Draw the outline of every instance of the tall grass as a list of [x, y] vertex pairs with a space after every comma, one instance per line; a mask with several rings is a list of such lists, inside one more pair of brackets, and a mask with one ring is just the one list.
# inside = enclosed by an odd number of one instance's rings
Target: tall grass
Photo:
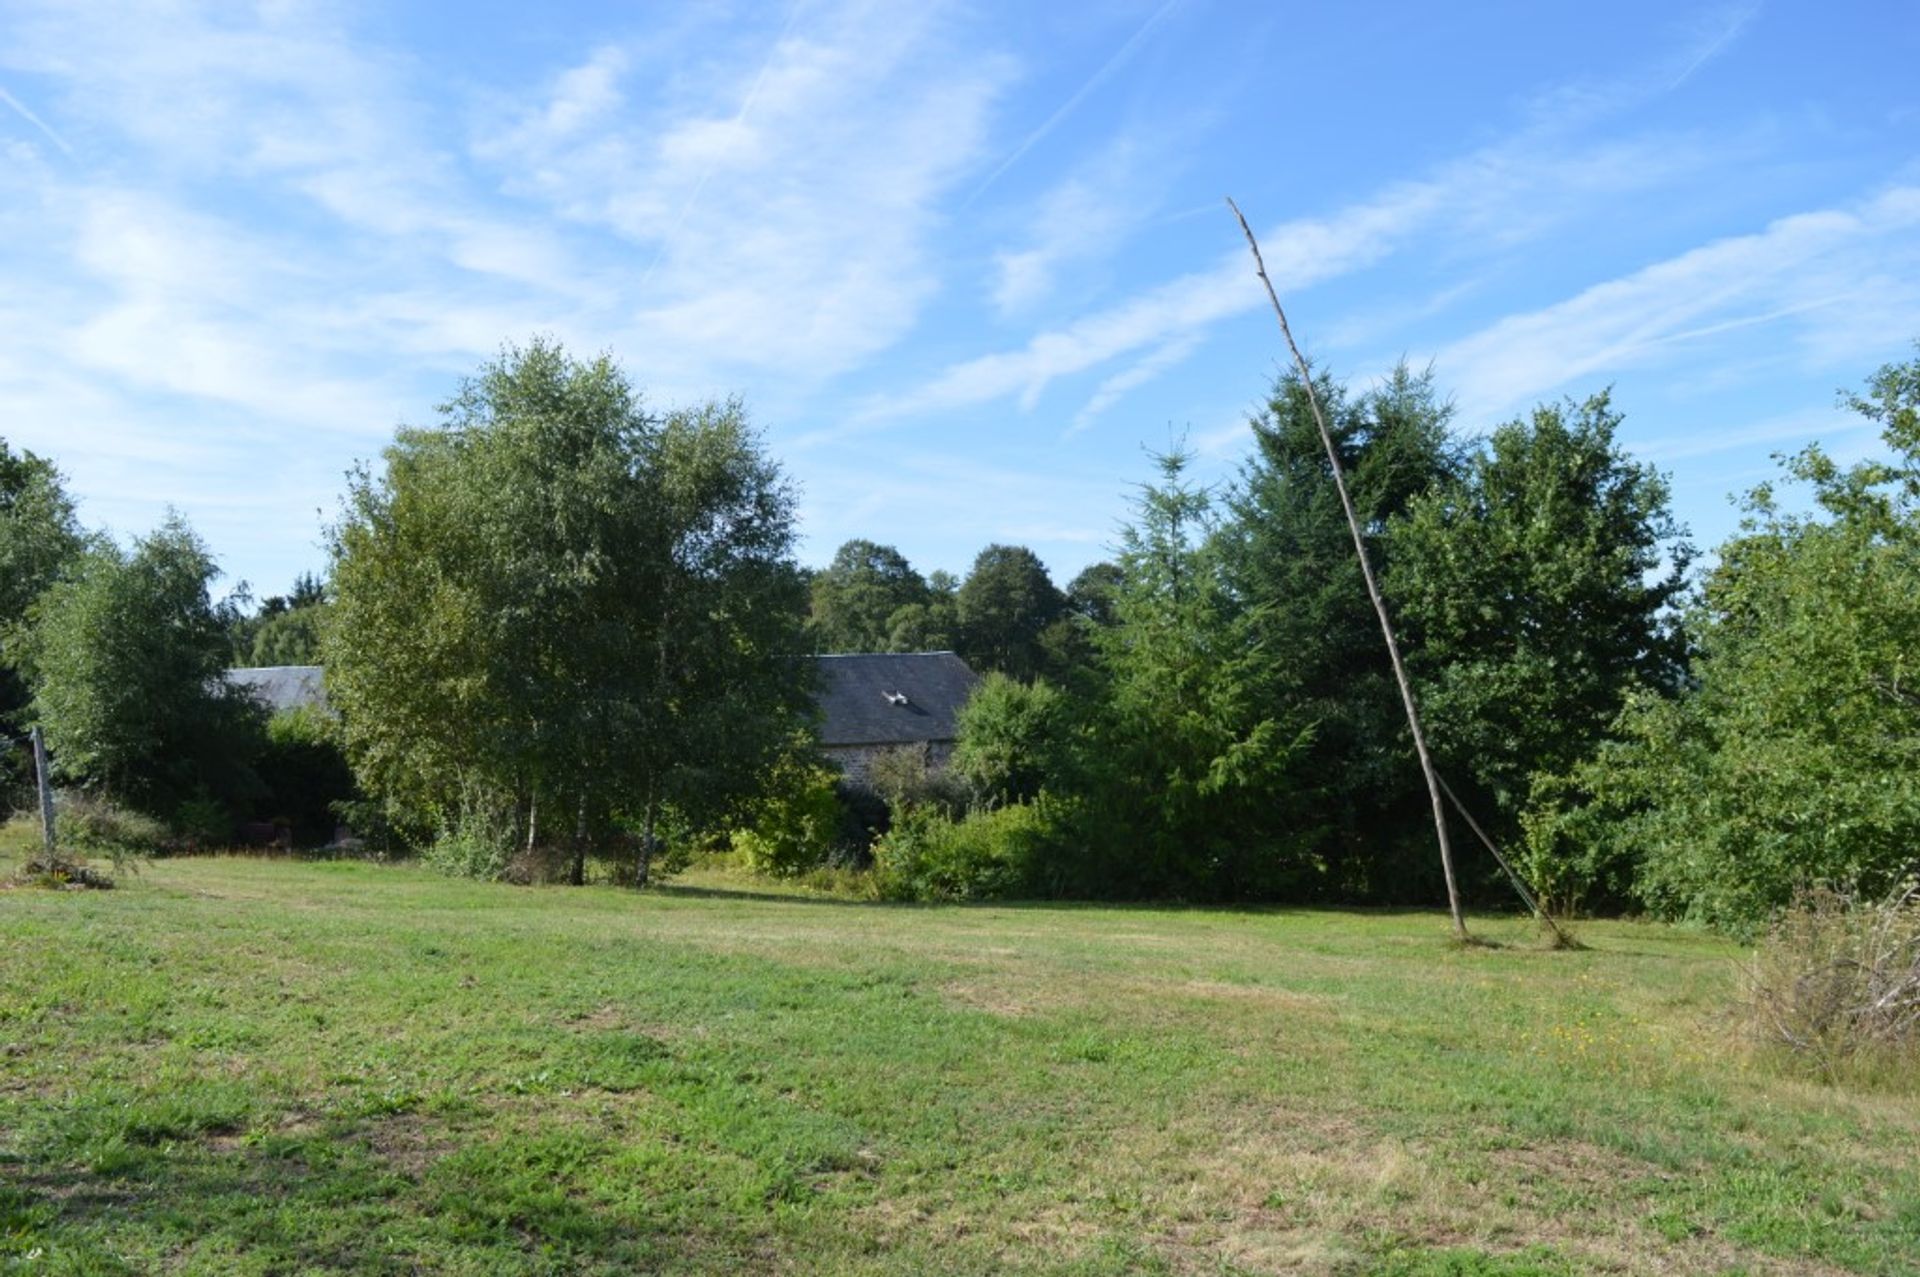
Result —
[[1889, 1081], [1910, 1086], [1920, 1083], [1920, 882], [1911, 881], [1884, 898], [1872, 900], [1824, 887], [1802, 892], [1764, 938], [1747, 970], [1747, 1006], [1750, 1029], [1763, 1048], [1831, 1081]]

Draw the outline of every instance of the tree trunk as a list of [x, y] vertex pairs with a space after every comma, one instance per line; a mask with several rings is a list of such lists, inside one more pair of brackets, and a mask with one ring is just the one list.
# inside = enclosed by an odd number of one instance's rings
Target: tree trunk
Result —
[[635, 884], [637, 888], [643, 888], [648, 885], [651, 865], [655, 843], [656, 813], [656, 804], [650, 797], [646, 810], [646, 814], [637, 858]]
[[573, 853], [569, 877], [570, 886], [584, 886], [584, 867], [587, 848], [586, 835], [586, 813], [587, 797], [583, 791], [580, 799], [573, 841]]

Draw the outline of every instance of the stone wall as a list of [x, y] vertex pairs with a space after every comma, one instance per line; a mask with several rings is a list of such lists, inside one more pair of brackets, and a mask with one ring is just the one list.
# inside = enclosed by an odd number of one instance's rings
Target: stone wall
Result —
[[848, 783], [863, 789], [870, 788], [870, 771], [873, 760], [885, 754], [903, 750], [920, 752], [931, 772], [937, 773], [946, 767], [954, 750], [954, 741], [931, 741], [913, 745], [890, 744], [822, 747], [824, 756], [838, 768]]

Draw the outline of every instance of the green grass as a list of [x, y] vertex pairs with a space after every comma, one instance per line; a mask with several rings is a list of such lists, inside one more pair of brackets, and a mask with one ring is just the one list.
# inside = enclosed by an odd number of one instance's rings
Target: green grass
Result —
[[201, 859], [154, 862], [110, 892], [0, 891], [0, 1270], [77, 1273], [1262, 1273], [1462, 1274], [1913, 1272], [1920, 1267], [1920, 1101], [1823, 1089], [1752, 1068], [1725, 1040], [1736, 950], [1713, 939], [1651, 925], [1589, 924], [1584, 952], [1538, 951], [1520, 921], [1479, 921], [1506, 948], [1456, 950], [1438, 914], [1097, 908], [909, 908], [755, 893], [709, 878], [650, 893], [481, 886], [367, 864]]

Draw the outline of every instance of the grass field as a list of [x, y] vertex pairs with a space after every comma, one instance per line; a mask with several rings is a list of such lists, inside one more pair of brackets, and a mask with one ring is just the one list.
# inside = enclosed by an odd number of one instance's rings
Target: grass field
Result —
[[752, 893], [715, 878], [639, 895], [611, 889], [520, 889], [445, 881], [409, 868], [197, 858], [153, 863], [111, 893], [0, 892], [0, 1265], [28, 1272], [712, 1273], [1908, 1273], [1920, 1271], [1920, 1099], [1838, 1092], [1757, 1069], [1731, 1041], [1724, 1017], [1738, 952], [1720, 941], [1650, 925], [1590, 924], [1587, 952], [1544, 952], [1518, 920], [1481, 922], [1506, 949], [1455, 951], [1439, 914], [1093, 908], [907, 908]]

